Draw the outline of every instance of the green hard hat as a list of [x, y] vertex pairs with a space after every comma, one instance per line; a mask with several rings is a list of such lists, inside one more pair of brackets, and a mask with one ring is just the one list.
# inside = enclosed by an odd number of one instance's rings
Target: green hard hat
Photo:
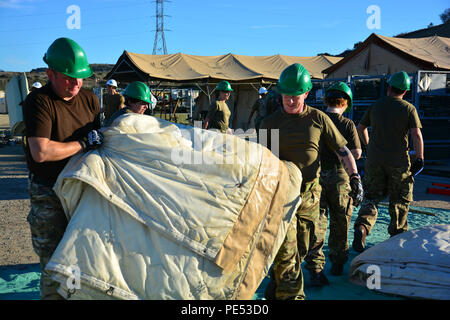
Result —
[[341, 96], [342, 98], [342, 94], [343, 92], [343, 97], [347, 99], [348, 101], [348, 106], [344, 112], [349, 112], [351, 109], [353, 104], [352, 103], [353, 97], [352, 92], [350, 88], [346, 83], [340, 81], [335, 83], [330, 87], [326, 90], [326, 95], [325, 93], [326, 98], [330, 98], [334, 96], [337, 97]]
[[217, 86], [216, 85], [216, 90], [221, 91], [233, 91], [233, 88], [232, 90], [230, 83], [228, 81], [222, 80], [224, 81], [219, 82]]
[[311, 78], [309, 73], [304, 66], [298, 63], [295, 63], [285, 68], [281, 74], [277, 84], [277, 88], [279, 93], [292, 96], [297, 96], [309, 91], [312, 89], [312, 85]]
[[92, 70], [87, 60], [86, 54], [79, 44], [68, 38], [58, 38], [49, 47], [43, 58], [44, 62], [50, 67], [48, 68], [55, 70], [73, 78], [81, 79], [89, 77], [93, 74]]
[[152, 104], [151, 97], [151, 93], [149, 88], [145, 83], [138, 81], [137, 81], [130, 83], [126, 88], [124, 92], [125, 96], [139, 100]]
[[410, 90], [410, 78], [406, 72], [405, 71], [401, 71], [396, 73], [395, 73], [389, 78], [388, 83], [391, 87], [394, 87], [398, 89], [406, 91], [406, 90]]

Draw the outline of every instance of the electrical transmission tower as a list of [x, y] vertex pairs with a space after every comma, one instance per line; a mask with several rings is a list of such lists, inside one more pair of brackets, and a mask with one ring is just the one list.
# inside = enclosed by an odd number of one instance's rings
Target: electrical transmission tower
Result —
[[166, 45], [164, 33], [164, 0], [155, 0], [156, 6], [156, 29], [153, 50], [153, 55], [158, 54], [167, 54], [167, 50]]

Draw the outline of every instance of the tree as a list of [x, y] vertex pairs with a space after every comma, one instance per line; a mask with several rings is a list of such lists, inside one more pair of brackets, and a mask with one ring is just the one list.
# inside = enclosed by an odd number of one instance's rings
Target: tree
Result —
[[449, 23], [450, 21], [450, 8], [447, 8], [441, 15], [440, 13], [440, 18], [443, 23]]
[[358, 41], [360, 42], [355, 43], [353, 47], [353, 49], [356, 49], [359, 45], [363, 43], [364, 42]]

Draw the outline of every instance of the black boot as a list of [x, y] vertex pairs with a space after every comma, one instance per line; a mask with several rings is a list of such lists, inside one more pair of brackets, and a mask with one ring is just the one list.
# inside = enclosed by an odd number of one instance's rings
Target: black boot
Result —
[[365, 239], [367, 235], [367, 231], [365, 227], [362, 225], [360, 225], [356, 227], [354, 233], [354, 237], [353, 241], [352, 246], [355, 251], [360, 253], [364, 251], [365, 247]]
[[310, 277], [311, 285], [314, 286], [322, 286], [330, 284], [323, 270], [319, 272], [310, 271]]

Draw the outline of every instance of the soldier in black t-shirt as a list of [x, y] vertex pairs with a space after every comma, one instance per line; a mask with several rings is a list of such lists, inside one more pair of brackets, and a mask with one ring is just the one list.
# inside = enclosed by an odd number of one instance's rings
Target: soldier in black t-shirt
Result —
[[91, 76], [92, 72], [83, 49], [73, 40], [66, 38], [59, 38], [53, 42], [44, 56], [44, 61], [50, 66], [46, 71], [49, 81], [47, 85], [34, 91], [28, 95], [24, 103], [24, 120], [27, 132], [26, 156], [30, 175], [29, 193], [31, 209], [27, 218], [30, 225], [33, 248], [40, 258], [41, 270], [40, 293], [41, 299], [62, 299], [57, 290], [60, 284], [52, 280], [50, 274], [44, 269], [64, 234], [67, 224], [67, 219], [59, 199], [53, 190], [54, 183], [70, 157], [80, 152], [92, 150], [102, 145], [102, 134], [96, 130], [100, 127], [100, 108], [98, 99], [93, 92], [82, 88], [83, 79]]
[[[331, 274], [336, 275], [342, 275], [343, 267], [348, 259], [348, 235], [353, 209], [352, 199], [349, 194], [351, 190], [348, 175], [335, 152], [329, 149], [327, 145], [320, 143], [320, 159], [321, 163], [320, 184], [322, 188], [320, 203], [320, 210], [318, 226], [315, 230], [315, 241], [311, 244], [306, 261], [306, 267], [311, 273], [311, 284], [317, 286], [329, 284], [324, 274], [318, 277], [314, 275], [323, 270], [325, 259], [322, 249], [324, 244], [328, 221], [327, 217], [329, 213], [330, 229], [328, 243], [329, 251], [329, 257], [332, 263]], [[337, 82], [328, 89], [325, 96], [326, 113], [346, 140], [348, 148], [356, 160], [360, 158], [362, 150], [357, 131], [353, 121], [342, 116], [343, 112], [348, 112], [352, 107], [352, 91], [344, 82]]]
[[[365, 238], [371, 231], [377, 219], [379, 202], [389, 195], [389, 214], [391, 218], [387, 233], [393, 236], [408, 230], [408, 224], [407, 217], [413, 196], [414, 176], [423, 169], [424, 161], [424, 152], [423, 139], [421, 131], [422, 126], [415, 106], [402, 99], [411, 86], [409, 75], [402, 71], [394, 74], [389, 78], [387, 96], [379, 99], [367, 109], [358, 125], [357, 130], [363, 144], [367, 146], [367, 158], [365, 164], [364, 186], [365, 192], [363, 201], [354, 225], [354, 239], [352, 244], [354, 251], [361, 252], [365, 250]], [[416, 156], [415, 162], [410, 166], [410, 160], [408, 154], [408, 134], [411, 135]], [[368, 130], [371, 126], [370, 141]]]

